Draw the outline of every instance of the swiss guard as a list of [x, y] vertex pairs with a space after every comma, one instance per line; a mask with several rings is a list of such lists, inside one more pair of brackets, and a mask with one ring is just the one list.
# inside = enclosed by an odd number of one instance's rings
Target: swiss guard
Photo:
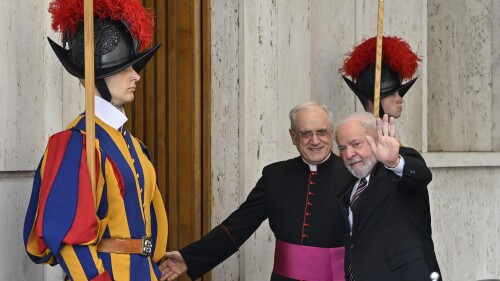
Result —
[[[111, 280], [152, 281], [159, 280], [161, 273], [156, 266], [166, 251], [168, 231], [167, 216], [157, 182], [155, 170], [144, 145], [122, 126], [127, 120], [122, 106], [133, 101], [137, 83], [140, 79], [139, 72], [158, 50], [159, 45], [151, 47], [154, 37], [154, 14], [143, 7], [140, 0], [93, 0], [94, 17], [95, 107], [95, 194], [92, 188], [91, 176], [86, 165], [86, 113], [81, 114], [66, 129], [51, 136], [36, 172], [31, 196], [25, 220], [23, 237], [27, 252], [32, 261], [39, 264], [60, 265], [66, 275], [66, 280], [85, 280], [104, 281]], [[53, 0], [48, 9], [52, 16], [52, 28], [61, 34], [62, 46], [49, 39], [49, 44], [66, 70], [83, 84], [85, 76], [84, 39], [84, 0]]]
[[[403, 97], [418, 78], [412, 78], [418, 69], [421, 59], [417, 54], [413, 52], [409, 44], [399, 37], [384, 36], [382, 47], [382, 59], [380, 85], [380, 103], [379, 116], [382, 117], [385, 113], [395, 118], [399, 118], [402, 111]], [[364, 107], [365, 111], [373, 113], [374, 103], [375, 67], [377, 42], [375, 37], [371, 37], [358, 44], [346, 57], [339, 71], [342, 75], [344, 80], [360, 101]], [[408, 82], [403, 84], [403, 80]]]

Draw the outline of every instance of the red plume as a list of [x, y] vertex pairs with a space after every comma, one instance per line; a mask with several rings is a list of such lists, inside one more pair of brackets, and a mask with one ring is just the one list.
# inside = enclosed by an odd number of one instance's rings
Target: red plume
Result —
[[[401, 76], [402, 80], [410, 79], [416, 73], [421, 58], [411, 50], [409, 44], [399, 37], [395, 37], [383, 36], [382, 55], [382, 63], [386, 65]], [[355, 80], [366, 67], [371, 64], [375, 64], [376, 58], [376, 37], [372, 37], [364, 41], [355, 47], [348, 55], [339, 71]]]
[[[133, 37], [140, 42], [139, 50], [145, 50], [150, 46], [154, 38], [153, 32], [154, 28], [154, 15], [152, 11], [143, 7], [140, 0], [94, 0], [94, 14], [101, 19], [108, 18], [112, 20], [123, 20], [129, 24], [129, 29]], [[50, 4], [48, 10], [52, 15], [52, 29], [57, 32], [61, 32], [63, 36], [67, 33], [74, 37], [76, 31], [77, 25], [83, 21], [84, 15], [84, 0], [53, 0]]]

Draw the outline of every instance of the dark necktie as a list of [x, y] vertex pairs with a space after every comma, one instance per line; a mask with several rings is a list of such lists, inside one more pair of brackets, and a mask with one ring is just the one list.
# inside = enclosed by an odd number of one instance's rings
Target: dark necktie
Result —
[[[362, 178], [359, 183], [355, 193], [354, 194], [351, 198], [350, 202], [349, 203], [349, 207], [352, 207], [355, 202], [360, 196], [362, 192], [366, 189], [367, 185], [367, 180], [364, 178]], [[348, 276], [347, 281], [355, 281], [355, 280], [352, 268], [352, 264], [353, 263], [349, 262], [348, 269]]]
[[362, 178], [355, 193], [351, 198], [349, 205], [351, 208], [355, 202], [360, 196], [362, 192], [366, 189], [367, 185], [367, 180], [364, 178]]

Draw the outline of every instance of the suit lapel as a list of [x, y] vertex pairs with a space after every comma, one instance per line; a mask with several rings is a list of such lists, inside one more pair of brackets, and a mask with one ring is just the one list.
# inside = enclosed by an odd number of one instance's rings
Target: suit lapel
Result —
[[370, 179], [366, 189], [357, 200], [353, 212], [353, 229], [352, 236], [360, 232], [368, 221], [372, 219], [372, 212], [377, 209], [378, 206], [384, 202], [386, 197], [391, 193], [392, 186], [387, 181], [389, 171], [381, 164], [378, 163], [370, 175]]
[[358, 179], [353, 176], [351, 176], [351, 178], [345, 183], [343, 189], [342, 187], [342, 192], [337, 195], [337, 204], [341, 212], [344, 219], [346, 229], [348, 234], [350, 230], [349, 218], [348, 220], [349, 212], [349, 207], [350, 195], [356, 182]]

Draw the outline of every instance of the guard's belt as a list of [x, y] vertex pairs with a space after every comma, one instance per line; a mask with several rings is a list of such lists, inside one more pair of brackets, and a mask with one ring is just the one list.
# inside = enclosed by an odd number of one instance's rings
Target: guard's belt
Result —
[[97, 251], [100, 252], [112, 253], [127, 254], [139, 254], [147, 256], [150, 256], [152, 252], [152, 242], [151, 237], [145, 236], [141, 239], [129, 239], [109, 238], [105, 238], [101, 239], [97, 246]]

